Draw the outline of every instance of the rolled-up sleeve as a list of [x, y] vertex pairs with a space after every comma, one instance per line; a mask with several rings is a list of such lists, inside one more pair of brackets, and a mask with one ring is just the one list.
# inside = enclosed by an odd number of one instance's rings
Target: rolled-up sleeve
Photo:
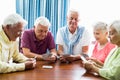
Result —
[[9, 63], [1, 62], [0, 60], [0, 73], [6, 73], [18, 71], [22, 71], [25, 70], [25, 64], [23, 63], [18, 63], [20, 64], [15, 63], [7, 64]]
[[110, 68], [104, 68], [99, 70], [99, 72], [100, 76], [101, 76], [107, 79], [112, 80], [120, 80], [120, 62], [119, 63], [113, 64], [113, 66], [108, 67]]

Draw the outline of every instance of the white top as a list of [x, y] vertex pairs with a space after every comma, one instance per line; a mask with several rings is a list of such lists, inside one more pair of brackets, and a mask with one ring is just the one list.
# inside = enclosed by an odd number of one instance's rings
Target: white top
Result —
[[[85, 29], [82, 35], [82, 37], [78, 43], [78, 44], [75, 45], [73, 49], [73, 54], [76, 55], [82, 53], [82, 46], [89, 46], [90, 40], [89, 34], [87, 30]], [[60, 29], [65, 29], [65, 27], [63, 27], [59, 29], [57, 33], [56, 41], [56, 45], [57, 44], [63, 45], [64, 53], [67, 54], [68, 50], [67, 52], [68, 49], [66, 45], [63, 40], [62, 35], [60, 33]], [[77, 29], [74, 34], [71, 34], [69, 31], [69, 40], [71, 40], [72, 42], [73, 38], [74, 40], [77, 34]]]

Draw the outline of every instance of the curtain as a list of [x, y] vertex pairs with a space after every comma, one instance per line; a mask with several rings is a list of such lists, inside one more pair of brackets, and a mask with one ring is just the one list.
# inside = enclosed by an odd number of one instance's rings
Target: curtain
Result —
[[53, 34], [55, 40], [56, 39], [56, 35], [58, 28], [63, 27], [66, 23], [66, 17], [67, 11], [69, 7], [69, 4], [70, 0], [16, 0], [16, 12], [22, 16], [22, 17], [28, 21], [28, 25], [24, 28], [27, 29], [33, 28], [35, 19], [39, 17], [40, 16], [44, 16], [48, 18], [50, 20], [51, 24], [50, 30]]

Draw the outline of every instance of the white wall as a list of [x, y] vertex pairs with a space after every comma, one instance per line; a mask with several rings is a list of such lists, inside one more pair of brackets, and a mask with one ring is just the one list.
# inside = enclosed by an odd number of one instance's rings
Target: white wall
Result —
[[1, 25], [3, 20], [8, 14], [12, 13], [15, 13], [16, 12], [15, 9], [15, 0], [0, 0], [0, 23]]
[[70, 6], [70, 8], [74, 8], [80, 11], [80, 17], [81, 19], [80, 24], [84, 25], [88, 28], [92, 30], [92, 25], [96, 23], [98, 21], [102, 21], [108, 23], [106, 24], [110, 24], [112, 21], [117, 20], [119, 19], [120, 21], [120, 12], [119, 8], [120, 8], [119, 0], [69, 0], [71, 1]]
[[[93, 34], [92, 27], [96, 22], [101, 21], [106, 22], [108, 25], [115, 20], [120, 20], [120, 9], [119, 9], [120, 7], [119, 0], [69, 0], [71, 1], [70, 5], [70, 9], [71, 8], [79, 10], [80, 14], [80, 19], [81, 19], [79, 24], [80, 24], [86, 27], [87, 29], [88, 27], [89, 32], [90, 32], [92, 40], [94, 40]], [[90, 49], [89, 52], [91, 56], [91, 52], [93, 48], [93, 45], [90, 45]]]

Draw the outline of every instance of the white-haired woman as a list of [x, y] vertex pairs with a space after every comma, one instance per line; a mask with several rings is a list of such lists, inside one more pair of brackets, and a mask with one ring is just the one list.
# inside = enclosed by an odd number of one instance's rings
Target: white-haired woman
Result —
[[97, 73], [99, 74], [97, 75], [101, 75], [99, 76], [106, 78], [104, 79], [113, 80], [120, 80], [120, 21], [115, 21], [110, 25], [109, 30], [109, 34], [110, 42], [117, 45], [117, 47], [112, 50], [105, 61], [104, 65], [101, 67], [97, 66], [99, 65], [94, 64], [94, 62], [88, 62], [90, 61], [83, 63], [86, 65], [84, 65], [87, 70], [90, 71]]
[[103, 22], [100, 22], [96, 23], [93, 27], [93, 33], [96, 40], [94, 48], [92, 54], [91, 58], [88, 59], [90, 59], [101, 65], [103, 65], [104, 62], [109, 53], [115, 46], [115, 45], [109, 42], [108, 37], [108, 33], [107, 24]]

